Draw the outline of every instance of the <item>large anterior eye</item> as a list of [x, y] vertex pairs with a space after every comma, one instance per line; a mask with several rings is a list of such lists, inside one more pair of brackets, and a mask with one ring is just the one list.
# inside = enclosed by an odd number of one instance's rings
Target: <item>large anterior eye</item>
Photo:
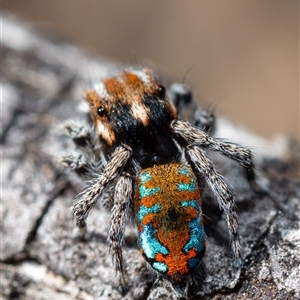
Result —
[[100, 118], [101, 117], [105, 116], [107, 112], [104, 106], [100, 106], [99, 108], [98, 106], [97, 113]]

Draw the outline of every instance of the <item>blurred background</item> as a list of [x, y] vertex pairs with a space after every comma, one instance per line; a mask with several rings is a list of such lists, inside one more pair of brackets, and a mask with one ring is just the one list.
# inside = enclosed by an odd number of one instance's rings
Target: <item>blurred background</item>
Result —
[[221, 114], [233, 121], [248, 128], [262, 136], [271, 137], [278, 133], [283, 133], [299, 139], [299, 0], [187, 0], [125, 0], [121, 1], [95, 0], [3, 0], [2, 9], [15, 14], [32, 23], [37, 28], [55, 31], [80, 47], [87, 49], [91, 54], [108, 58], [127, 64], [135, 64], [150, 65], [171, 80], [181, 82], [182, 80], [193, 88], [196, 100], [204, 107], [211, 107], [217, 114]]

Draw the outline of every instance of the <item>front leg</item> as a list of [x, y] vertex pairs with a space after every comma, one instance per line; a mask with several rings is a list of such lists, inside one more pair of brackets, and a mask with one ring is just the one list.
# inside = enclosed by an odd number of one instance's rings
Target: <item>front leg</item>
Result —
[[60, 129], [62, 133], [71, 138], [75, 144], [76, 145], [82, 148], [86, 151], [92, 153], [96, 152], [96, 150], [99, 146], [99, 140], [93, 127], [90, 126], [87, 122], [79, 120], [68, 120], [66, 121], [60, 125]]
[[61, 154], [56, 157], [56, 162], [61, 166], [65, 168], [70, 168], [76, 171], [78, 175], [92, 177], [93, 174], [102, 172], [107, 161], [101, 149], [101, 145], [98, 137], [95, 132], [94, 128], [84, 121], [79, 121], [69, 120], [59, 125], [59, 132], [63, 134], [72, 139], [72, 140], [77, 147], [77, 151], [73, 153]]
[[112, 155], [110, 160], [101, 174], [91, 181], [91, 184], [81, 193], [77, 196], [74, 202], [73, 209], [73, 213], [76, 220], [77, 225], [82, 232], [84, 232], [86, 227], [86, 219], [89, 212], [95, 204], [104, 191], [114, 180], [114, 179], [120, 175], [124, 167], [130, 158], [132, 153], [131, 149], [128, 145], [123, 145], [115, 149]]

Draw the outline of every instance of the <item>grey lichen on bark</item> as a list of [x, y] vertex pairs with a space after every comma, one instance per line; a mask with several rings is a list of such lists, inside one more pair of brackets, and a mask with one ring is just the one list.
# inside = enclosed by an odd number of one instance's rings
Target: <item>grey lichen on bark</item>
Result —
[[[153, 285], [153, 277], [139, 253], [136, 243], [136, 230], [133, 224], [128, 225], [124, 247], [124, 255], [129, 276], [128, 292], [125, 296], [121, 295], [109, 254], [106, 238], [109, 214], [98, 205], [91, 213], [88, 222], [88, 237], [85, 242], [74, 239], [72, 235], [74, 225], [70, 208], [74, 198], [84, 183], [72, 175], [63, 174], [53, 163], [53, 156], [64, 147], [71, 147], [68, 143], [56, 137], [54, 132], [60, 122], [70, 118], [79, 119], [86, 117], [75, 108], [81, 101], [84, 89], [94, 80], [102, 78], [112, 70], [122, 67], [104, 59], [91, 58], [81, 50], [55, 36], [38, 33], [27, 25], [4, 14], [2, 21], [2, 73], [1, 84], [2, 88], [1, 167], [2, 172], [1, 201], [2, 216], [1, 227], [1, 296], [6, 299], [176, 299], [170, 287], [159, 282]], [[253, 149], [261, 184], [268, 188], [269, 193], [261, 197], [252, 192], [243, 177], [241, 168], [230, 161], [217, 157], [215, 161], [230, 185], [234, 188], [239, 198], [238, 207], [243, 250], [247, 262], [243, 269], [236, 269], [232, 265], [227, 236], [226, 221], [211, 196], [204, 200], [205, 225], [208, 238], [202, 277], [199, 287], [189, 299], [289, 299], [300, 299], [300, 217], [299, 144], [284, 137], [271, 140], [266, 140], [219, 118], [216, 135], [238, 142]]]

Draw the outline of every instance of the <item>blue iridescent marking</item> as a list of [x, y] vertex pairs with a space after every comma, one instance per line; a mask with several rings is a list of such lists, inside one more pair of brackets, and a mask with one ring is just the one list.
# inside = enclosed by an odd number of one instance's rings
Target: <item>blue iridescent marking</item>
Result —
[[144, 187], [146, 186], [142, 185], [139, 188], [140, 198], [145, 198], [143, 197], [151, 196], [160, 191], [160, 188], [159, 187], [149, 188], [151, 189]]
[[201, 259], [197, 257], [193, 257], [195, 258], [190, 258], [188, 261], [189, 268], [193, 269], [194, 268], [201, 262]]
[[139, 238], [141, 247], [147, 258], [152, 259], [154, 259], [157, 253], [163, 253], [161, 254], [166, 255], [168, 254], [168, 250], [159, 242], [155, 236], [156, 232], [156, 230], [154, 229], [152, 224], [148, 224], [150, 225], [143, 226], [143, 231], [139, 233]]
[[186, 253], [190, 250], [190, 249], [195, 248], [198, 254], [200, 252], [203, 250], [204, 244], [205, 235], [203, 226], [200, 225], [201, 209], [197, 200], [191, 200], [189, 201], [183, 201], [181, 202], [181, 206], [186, 207], [190, 206], [197, 210], [199, 212], [198, 216], [189, 222], [188, 225], [190, 233], [190, 237], [188, 241], [185, 245], [183, 249]]
[[168, 269], [166, 264], [162, 262], [154, 262], [152, 265], [152, 267], [158, 271], [158, 272], [165, 273], [167, 270]]
[[196, 189], [195, 181], [192, 178], [191, 181], [189, 184], [183, 183], [179, 183], [178, 186], [178, 191], [195, 191]]
[[188, 225], [190, 233], [190, 237], [188, 241], [183, 248], [183, 250], [187, 253], [190, 249], [195, 248], [197, 253], [199, 253], [203, 250], [205, 238], [204, 228], [200, 224], [200, 215], [198, 215], [198, 217], [193, 219], [192, 221], [188, 223]]
[[199, 204], [197, 200], [190, 200], [186, 201], [183, 201], [180, 203], [182, 207], [188, 207], [188, 206], [192, 207], [198, 211], [200, 211], [200, 209]]
[[189, 176], [188, 177], [192, 179], [191, 180], [189, 184], [183, 183], [179, 183], [178, 186], [178, 191], [194, 191], [196, 190], [196, 186], [195, 182], [193, 178], [190, 177], [192, 177], [192, 175], [189, 169], [185, 167], [183, 167], [178, 170], [178, 174]]
[[178, 174], [186, 175], [190, 177], [191, 173], [190, 173], [189, 169], [185, 168], [187, 167], [183, 167], [178, 170]]
[[141, 184], [140, 184], [139, 188], [140, 198], [145, 198], [143, 197], [151, 196], [160, 191], [160, 188], [158, 187], [150, 188], [146, 188], [144, 184], [145, 183], [151, 179], [153, 178], [149, 172], [144, 172], [139, 175], [139, 176]]
[[143, 205], [140, 206], [138, 211], [137, 214], [137, 218], [139, 222], [142, 222], [143, 218], [150, 213], [155, 213], [161, 210], [161, 206], [157, 204], [154, 205], [150, 207], [147, 207]]
[[139, 175], [139, 176], [141, 183], [145, 183], [146, 182], [153, 177], [151, 175], [149, 172], [144, 172]]

